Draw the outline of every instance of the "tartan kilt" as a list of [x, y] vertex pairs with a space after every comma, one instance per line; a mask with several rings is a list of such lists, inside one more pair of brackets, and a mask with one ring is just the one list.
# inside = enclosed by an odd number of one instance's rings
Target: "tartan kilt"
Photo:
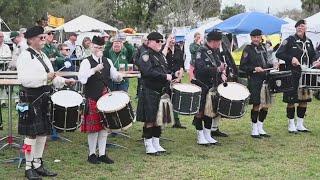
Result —
[[[311, 90], [303, 88], [299, 88], [299, 82], [301, 75], [301, 71], [298, 71], [292, 70], [292, 79], [291, 77], [292, 82], [293, 90], [288, 92], [284, 92], [283, 95], [283, 102], [291, 104], [305, 102], [311, 102], [312, 100], [312, 94]], [[303, 97], [304, 98], [299, 98], [299, 97]]]
[[[98, 132], [103, 129], [104, 129], [103, 120], [103, 116], [99, 111], [97, 108], [97, 100], [87, 97], [84, 112], [84, 118], [80, 128], [81, 132], [87, 133], [91, 133]], [[102, 95], [106, 94], [108, 92], [107, 89], [104, 89]]]
[[18, 134], [28, 136], [45, 135], [50, 135], [52, 126], [49, 117], [49, 102], [50, 98], [49, 95], [52, 90], [50, 86], [43, 86], [38, 88], [27, 88], [21, 87], [19, 94], [20, 102], [28, 104], [29, 110], [22, 112], [18, 112], [19, 116], [18, 125]]
[[142, 122], [151, 123], [155, 123], [157, 118], [157, 114], [158, 112], [160, 99], [161, 97], [161, 93], [158, 92], [145, 87], [143, 87], [141, 92], [139, 95], [138, 103], [136, 113], [136, 120]]
[[265, 78], [258, 77], [254, 77], [254, 76], [249, 79], [248, 80], [248, 88], [250, 93], [249, 104], [257, 105], [261, 104], [261, 96], [260, 96], [263, 83], [263, 80], [264, 82]]

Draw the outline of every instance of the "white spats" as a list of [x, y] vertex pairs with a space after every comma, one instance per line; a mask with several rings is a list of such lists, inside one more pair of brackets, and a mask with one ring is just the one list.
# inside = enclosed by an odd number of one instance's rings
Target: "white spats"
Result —
[[150, 139], [144, 139], [144, 143], [147, 155], [148, 154], [153, 154], [157, 153], [157, 150], [154, 148], [152, 138], [148, 138]]
[[204, 136], [204, 134], [203, 130], [197, 130], [197, 142], [199, 145], [203, 145], [210, 144], [206, 139]]
[[203, 131], [204, 136], [207, 141], [211, 144], [215, 144], [218, 142], [216, 140], [211, 137], [211, 129], [208, 129], [204, 128]]
[[288, 130], [290, 133], [294, 133], [297, 132], [296, 125], [295, 124], [295, 120], [293, 119], [289, 119], [288, 122]]
[[153, 147], [154, 147], [156, 151], [161, 153], [162, 152], [166, 152], [166, 150], [162, 147], [161, 146], [159, 140], [160, 142], [160, 139], [156, 137], [152, 137], [152, 141]]
[[297, 121], [296, 128], [297, 131], [301, 131], [305, 132], [309, 131], [304, 125], [304, 119], [302, 118], [297, 117]]
[[268, 134], [264, 131], [263, 126], [263, 122], [258, 121], [257, 123], [258, 133], [261, 135], [265, 135]]

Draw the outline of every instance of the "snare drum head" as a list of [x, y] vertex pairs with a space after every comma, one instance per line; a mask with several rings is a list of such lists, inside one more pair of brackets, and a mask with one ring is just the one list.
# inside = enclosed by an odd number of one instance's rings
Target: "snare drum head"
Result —
[[181, 83], [176, 83], [178, 84], [174, 84], [172, 87], [172, 88], [177, 90], [181, 92], [186, 92], [191, 93], [200, 92], [201, 90], [201, 88], [195, 85], [191, 84]]
[[83, 97], [78, 93], [74, 91], [70, 90], [62, 90], [55, 92], [52, 96], [51, 94], [51, 99], [54, 104], [64, 107], [67, 107], [65, 108], [80, 106], [80, 105], [83, 101]]
[[223, 84], [223, 83], [218, 86], [217, 90], [219, 94], [220, 95], [225, 98], [229, 99], [230, 100], [244, 100], [248, 98], [250, 94], [248, 89], [244, 86], [241, 84], [233, 82], [227, 82], [227, 86], [225, 88]]
[[129, 103], [130, 99], [130, 98], [126, 92], [122, 91], [114, 91], [107, 94], [106, 94], [100, 98], [99, 99], [97, 102], [97, 108], [99, 111], [106, 112], [114, 112], [120, 110], [126, 106]]

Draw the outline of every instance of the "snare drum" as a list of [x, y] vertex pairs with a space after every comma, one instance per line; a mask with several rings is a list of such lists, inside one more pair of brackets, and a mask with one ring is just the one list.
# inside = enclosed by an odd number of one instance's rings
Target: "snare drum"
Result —
[[113, 131], [125, 130], [129, 128], [132, 124], [134, 117], [134, 113], [130, 102], [130, 98], [128, 94], [126, 92], [122, 91], [113, 91], [107, 94], [106, 94], [100, 98], [97, 102], [97, 109], [102, 113], [104, 118], [103, 123], [105, 127]]
[[270, 71], [267, 76], [269, 88], [271, 93], [288, 92], [293, 90], [292, 81], [292, 75], [291, 71]]
[[320, 89], [320, 70], [318, 69], [302, 69], [301, 76], [299, 83], [299, 87], [301, 87], [309, 89]]
[[227, 82], [226, 86], [224, 86], [224, 82], [218, 86], [216, 95], [214, 99], [215, 104], [214, 107], [217, 107], [217, 112], [223, 117], [232, 118], [230, 119], [238, 118], [242, 117], [244, 115], [245, 111], [245, 107], [247, 103], [250, 93], [248, 89], [244, 86], [241, 84], [234, 82]]
[[188, 115], [196, 114], [199, 110], [201, 97], [201, 88], [195, 85], [191, 84], [177, 83], [179, 84], [174, 84], [172, 87], [172, 94], [171, 99], [173, 106], [173, 111], [177, 112], [181, 114]]
[[81, 124], [80, 115], [81, 117], [81, 111], [83, 107], [83, 97], [78, 93], [74, 91], [70, 90], [60, 90], [51, 95], [52, 107], [52, 112], [51, 110], [52, 116], [52, 123], [54, 127], [58, 130], [65, 131], [73, 131], [77, 129], [78, 129]]

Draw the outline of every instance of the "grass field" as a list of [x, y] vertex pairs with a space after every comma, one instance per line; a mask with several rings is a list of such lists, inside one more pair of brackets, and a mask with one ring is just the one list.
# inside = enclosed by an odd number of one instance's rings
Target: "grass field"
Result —
[[[250, 113], [246, 113], [243, 118], [236, 120], [223, 120], [219, 128], [230, 135], [226, 138], [217, 138], [222, 146], [203, 147], [196, 144], [196, 132], [191, 123], [193, 116], [180, 116], [182, 124], [187, 126], [187, 130], [175, 129], [169, 127], [163, 132], [163, 136], [174, 140], [176, 142], [162, 141], [162, 145], [167, 149], [168, 154], [157, 157], [145, 155], [145, 150], [142, 142], [137, 141], [141, 136], [142, 123], [137, 122], [126, 132], [133, 138], [129, 139], [120, 136], [107, 138], [109, 142], [121, 144], [130, 149], [108, 148], [108, 154], [116, 163], [112, 165], [101, 164], [97, 165], [88, 164], [86, 160], [88, 151], [87, 144], [87, 136], [79, 131], [61, 134], [72, 140], [72, 143], [48, 140], [44, 155], [47, 167], [58, 173], [57, 179], [181, 179], [303, 179], [320, 179], [320, 142], [319, 101], [314, 99], [307, 111], [306, 126], [311, 129], [313, 133], [288, 134], [287, 129], [287, 120], [285, 114], [285, 104], [281, 101], [282, 95], [278, 93], [274, 105], [270, 110], [265, 125], [265, 130], [273, 136], [271, 138], [255, 139], [251, 138]], [[17, 170], [17, 164], [0, 163], [0, 179], [24, 179], [24, 166]], [[0, 152], [0, 159], [6, 159], [18, 155], [18, 149], [6, 149]], [[136, 80], [131, 80], [130, 93], [134, 106], [136, 106], [135, 94]], [[14, 132], [17, 132], [17, 122], [15, 114]], [[59, 163], [54, 163], [55, 158], [61, 160]], [[7, 131], [0, 131], [2, 137]]]

